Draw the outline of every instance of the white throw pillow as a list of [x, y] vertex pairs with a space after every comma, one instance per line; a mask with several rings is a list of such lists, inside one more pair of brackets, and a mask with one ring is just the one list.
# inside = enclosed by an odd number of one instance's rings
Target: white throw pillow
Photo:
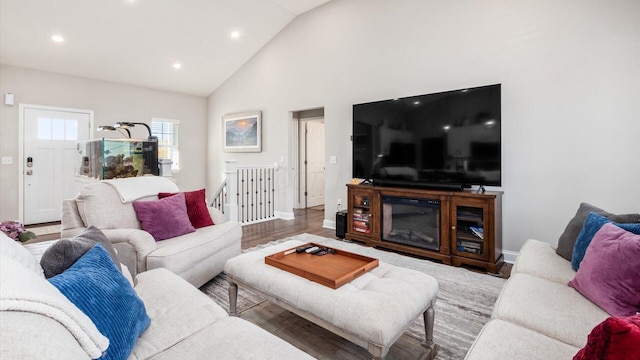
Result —
[[10, 238], [4, 233], [0, 232], [0, 255], [7, 257], [21, 264], [41, 277], [44, 278], [44, 272], [37, 259], [20, 243]]

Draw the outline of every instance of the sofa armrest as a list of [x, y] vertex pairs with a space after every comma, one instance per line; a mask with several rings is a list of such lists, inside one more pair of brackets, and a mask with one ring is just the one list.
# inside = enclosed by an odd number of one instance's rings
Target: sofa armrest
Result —
[[118, 251], [118, 255], [122, 263], [135, 270], [139, 273], [147, 270], [146, 259], [148, 254], [157, 249], [157, 245], [155, 240], [152, 235], [145, 231], [138, 229], [101, 229], [102, 231]]
[[214, 224], [218, 224], [223, 223], [227, 221], [224, 214], [218, 209], [214, 207], [208, 207], [209, 212], [214, 223]]

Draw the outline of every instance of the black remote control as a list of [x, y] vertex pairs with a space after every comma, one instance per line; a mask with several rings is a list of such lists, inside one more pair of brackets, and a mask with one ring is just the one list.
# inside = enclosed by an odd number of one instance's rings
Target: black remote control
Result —
[[306, 251], [306, 250], [311, 248], [313, 246], [304, 246], [296, 248], [296, 253], [302, 253]]

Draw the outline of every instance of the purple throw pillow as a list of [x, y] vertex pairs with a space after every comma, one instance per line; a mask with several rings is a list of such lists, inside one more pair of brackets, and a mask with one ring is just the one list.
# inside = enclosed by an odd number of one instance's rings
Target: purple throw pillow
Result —
[[167, 239], [193, 232], [195, 231], [189, 219], [187, 212], [184, 193], [180, 193], [173, 196], [153, 201], [134, 201], [133, 206], [141, 225], [142, 229], [150, 233], [156, 241]]
[[607, 223], [595, 234], [591, 243], [587, 248], [584, 258], [576, 275], [568, 284], [611, 315], [622, 317], [633, 315], [640, 310], [640, 236], [624, 230], [611, 223]]

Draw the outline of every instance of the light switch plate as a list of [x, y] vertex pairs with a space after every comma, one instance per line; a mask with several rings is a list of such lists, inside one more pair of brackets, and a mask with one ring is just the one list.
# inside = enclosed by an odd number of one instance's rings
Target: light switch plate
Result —
[[1, 164], [4, 165], [9, 165], [13, 164], [13, 158], [10, 156], [3, 156], [1, 159]]
[[336, 156], [330, 156], [329, 159], [329, 163], [331, 164], [335, 164], [337, 163], [337, 159]]

